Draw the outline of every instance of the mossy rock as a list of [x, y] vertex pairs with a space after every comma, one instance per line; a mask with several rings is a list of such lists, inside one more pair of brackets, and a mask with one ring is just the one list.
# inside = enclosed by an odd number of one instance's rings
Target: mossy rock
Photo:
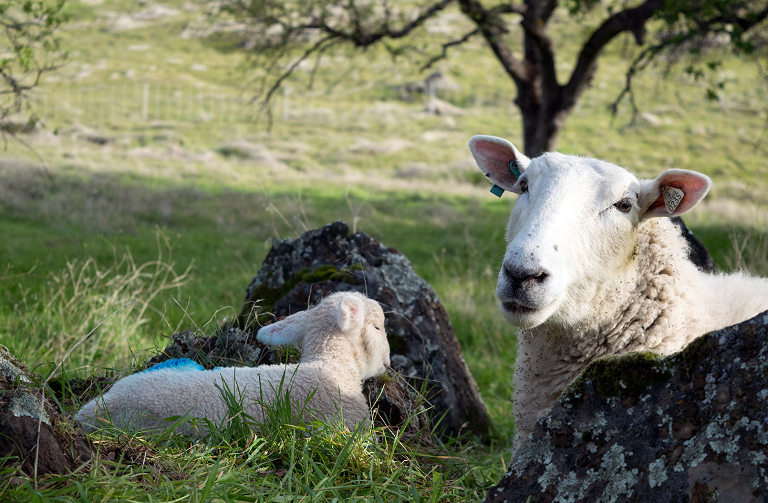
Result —
[[272, 321], [272, 314], [275, 303], [281, 299], [302, 282], [312, 284], [326, 281], [346, 283], [352, 285], [359, 285], [362, 281], [353, 273], [363, 269], [361, 264], [354, 264], [349, 267], [341, 268], [325, 264], [312, 269], [304, 268], [289, 277], [279, 288], [272, 288], [264, 284], [255, 285], [249, 291], [240, 314], [236, 321], [236, 326], [244, 330], [254, 326], [261, 326]]
[[[247, 333], [255, 333], [257, 328], [311, 306], [326, 296], [338, 291], [358, 291], [377, 301], [385, 307], [386, 319], [385, 326], [389, 341], [393, 368], [407, 379], [408, 387], [419, 391], [430, 405], [427, 415], [432, 424], [438, 424], [441, 432], [451, 435], [459, 435], [471, 432], [479, 438], [488, 438], [492, 429], [490, 417], [464, 360], [453, 327], [436, 293], [414, 270], [407, 258], [395, 249], [384, 245], [362, 232], [350, 233], [349, 227], [341, 221], [308, 231], [296, 239], [276, 240], [247, 289], [243, 308], [234, 325]], [[395, 408], [382, 415], [397, 423], [397, 417], [407, 417], [406, 410], [415, 410], [411, 403], [400, 412], [394, 411], [417, 395], [388, 396], [386, 403]], [[397, 394], [395, 389], [385, 387], [385, 393]]]
[[583, 394], [588, 383], [593, 387], [596, 392], [604, 396], [621, 398], [636, 397], [645, 391], [651, 386], [665, 382], [673, 376], [663, 357], [651, 351], [635, 352], [620, 356], [603, 358], [591, 363], [573, 383], [564, 391], [564, 397], [575, 400]]
[[739, 324], [699, 337], [680, 352], [666, 357], [648, 352], [604, 359], [592, 363], [555, 404], [548, 414], [539, 419], [529, 438], [517, 446], [506, 476], [486, 494], [486, 501], [568, 501], [583, 503], [598, 501], [647, 501], [662, 502], [697, 501], [764, 501], [768, 490], [768, 360], [768, 311]]

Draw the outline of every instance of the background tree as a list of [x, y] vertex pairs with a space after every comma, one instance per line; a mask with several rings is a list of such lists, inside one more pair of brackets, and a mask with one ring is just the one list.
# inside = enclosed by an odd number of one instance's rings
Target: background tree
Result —
[[2, 31], [0, 38], [0, 127], [7, 131], [4, 123], [10, 115], [21, 111], [30, 90], [38, 85], [43, 74], [58, 67], [65, 56], [56, 35], [57, 29], [66, 18], [63, 9], [66, 0], [0, 0], [0, 24]]
[[[525, 153], [534, 155], [553, 149], [559, 132], [581, 96], [594, 77], [599, 58], [608, 44], [622, 33], [630, 33], [641, 50], [628, 67], [626, 86], [614, 106], [626, 95], [631, 95], [632, 77], [659, 56], [684, 49], [698, 53], [707, 41], [715, 40], [737, 51], [752, 54], [757, 46], [750, 34], [768, 18], [768, 1], [712, 0], [647, 0], [643, 1], [557, 0], [529, 0], [507, 1], [461, 0], [398, 1], [394, 0], [223, 0], [222, 9], [250, 25], [256, 34], [249, 46], [266, 69], [260, 96], [267, 105], [274, 93], [302, 62], [311, 58], [319, 59], [330, 50], [346, 45], [361, 49], [383, 43], [395, 53], [403, 49], [389, 44], [412, 36], [429, 21], [443, 15], [454, 4], [470, 22], [470, 29], [441, 44], [426, 66], [448, 56], [450, 49], [480, 36], [516, 87], [517, 95], [514, 102], [521, 112]], [[559, 9], [575, 23], [590, 23], [589, 34], [579, 44], [570, 74], [562, 82], [557, 75], [557, 57], [550, 23]], [[689, 71], [701, 71], [695, 64]]]

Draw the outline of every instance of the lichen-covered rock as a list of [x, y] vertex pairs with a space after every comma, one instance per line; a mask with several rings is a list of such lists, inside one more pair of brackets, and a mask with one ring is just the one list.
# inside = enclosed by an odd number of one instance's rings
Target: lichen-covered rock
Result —
[[3, 463], [15, 463], [26, 475], [53, 473], [63, 474], [73, 470], [90, 459], [90, 447], [82, 431], [62, 416], [54, 403], [43, 395], [43, 389], [32, 377], [21, 362], [14, 357], [4, 346], [0, 346], [0, 459], [6, 458]]
[[[239, 328], [248, 331], [259, 325], [303, 309], [334, 291], [350, 290], [359, 291], [380, 302], [387, 313], [386, 329], [390, 343], [392, 366], [408, 379], [408, 386], [418, 390], [426, 389], [430, 416], [434, 419], [443, 417], [441, 425], [448, 433], [457, 434], [470, 431], [484, 438], [491, 426], [487, 410], [462, 356], [460, 347], [446, 313], [434, 290], [415, 273], [407, 258], [396, 250], [382, 245], [364, 233], [350, 234], [346, 224], [338, 222], [310, 231], [295, 240], [279, 240], [274, 243], [257, 275], [248, 287], [244, 307], [238, 321]], [[390, 410], [390, 417], [406, 415], [411, 403], [397, 414]], [[405, 393], [415, 400], [420, 395], [403, 388], [398, 393]], [[403, 403], [402, 397], [391, 397], [390, 404]]]
[[531, 501], [605, 502], [640, 501], [666, 502], [765, 501], [768, 496], [768, 315], [767, 311], [748, 321], [701, 337], [680, 353], [664, 358], [645, 353], [628, 355], [595, 362], [566, 390], [548, 415], [539, 420], [531, 438], [517, 448], [508, 472], [499, 485], [487, 492], [486, 501]]

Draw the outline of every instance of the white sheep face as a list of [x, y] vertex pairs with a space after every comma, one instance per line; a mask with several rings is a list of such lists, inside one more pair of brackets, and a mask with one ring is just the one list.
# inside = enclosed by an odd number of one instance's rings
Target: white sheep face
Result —
[[[686, 170], [668, 170], [654, 180], [640, 180], [623, 168], [600, 160], [549, 152], [531, 161], [504, 139], [486, 136], [475, 136], [470, 141], [470, 148], [481, 171], [497, 186], [519, 195], [508, 222], [506, 233], [507, 247], [498, 279], [496, 293], [502, 313], [508, 321], [523, 328], [532, 328], [545, 323], [571, 327], [594, 315], [591, 302], [608, 276], [615, 278], [629, 271], [635, 255], [637, 227], [648, 218], [679, 215], [691, 209], [705, 196], [712, 182], [704, 175]], [[516, 161], [517, 175], [510, 167], [510, 161]]]
[[385, 330], [385, 317], [382, 309], [379, 303], [370, 299], [365, 298], [364, 302], [366, 306], [366, 313], [361, 334], [361, 342], [363, 353], [365, 356], [365, 364], [361, 371], [363, 379], [367, 379], [375, 376], [383, 375], [390, 366], [390, 349]]

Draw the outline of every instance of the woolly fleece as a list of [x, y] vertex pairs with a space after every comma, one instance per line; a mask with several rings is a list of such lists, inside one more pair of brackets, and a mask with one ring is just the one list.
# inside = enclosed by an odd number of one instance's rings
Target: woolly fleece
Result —
[[[89, 432], [104, 425], [107, 418], [120, 429], [163, 430], [174, 424], [165, 419], [174, 415], [208, 419], [214, 424], [220, 424], [227, 418], [227, 407], [218, 388], [226, 386], [237, 397], [242, 396], [244, 411], [258, 421], [263, 418], [263, 407], [275, 401], [278, 390], [290, 393], [291, 402], [296, 411], [302, 410], [306, 420], [320, 419], [327, 422], [343, 421], [350, 430], [358, 424], [368, 424], [370, 415], [367, 402], [362, 392], [362, 380], [385, 373], [389, 363], [389, 347], [384, 329], [384, 314], [378, 303], [356, 292], [339, 292], [325, 298], [316, 306], [262, 328], [258, 334], [259, 340], [268, 344], [301, 344], [302, 352], [299, 364], [219, 368], [207, 371], [182, 370], [171, 368], [153, 369], [128, 376], [118, 381], [106, 393], [84, 405], [75, 417]], [[193, 428], [188, 422], [180, 426], [178, 431], [193, 436], [205, 436], [206, 428]]]
[[516, 445], [531, 432], [538, 418], [545, 414], [568, 384], [591, 362], [598, 358], [635, 351], [651, 350], [666, 355], [678, 352], [699, 336], [746, 320], [768, 308], [768, 281], [741, 273], [731, 274], [709, 274], [700, 272], [688, 258], [687, 245], [678, 228], [667, 218], [654, 218], [641, 223], [637, 233], [637, 253], [628, 277], [618, 277], [615, 283], [604, 283], [591, 303], [594, 307], [592, 320], [588, 326], [563, 328], [546, 324], [519, 331], [517, 365], [514, 377], [516, 407]]

